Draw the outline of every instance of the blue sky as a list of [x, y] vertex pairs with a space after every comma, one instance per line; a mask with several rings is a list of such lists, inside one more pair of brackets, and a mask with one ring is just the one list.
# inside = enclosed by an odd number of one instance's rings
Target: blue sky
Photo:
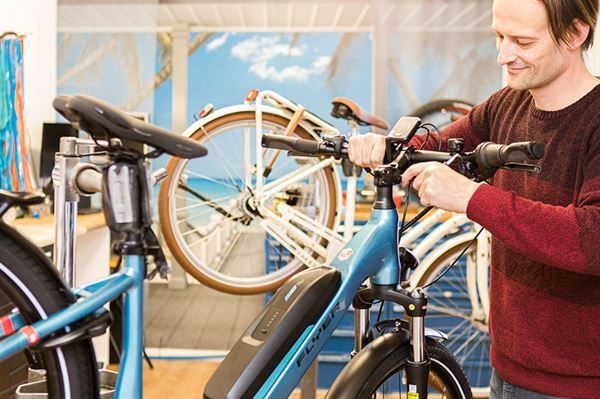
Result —
[[[242, 103], [247, 92], [253, 88], [274, 90], [334, 123], [328, 115], [331, 109], [331, 99], [336, 96], [349, 96], [369, 109], [371, 100], [371, 75], [370, 42], [368, 35], [361, 35], [353, 43], [340, 74], [346, 77], [341, 83], [339, 78], [327, 83], [326, 67], [342, 35], [337, 33], [303, 34], [291, 45], [291, 34], [263, 33], [240, 33], [236, 34], [216, 33], [208, 42], [189, 57], [188, 76], [188, 122], [193, 123], [193, 114], [199, 112], [205, 104], [212, 103], [217, 108]], [[171, 126], [171, 80], [169, 79], [156, 91], [154, 101], [154, 122], [164, 127]], [[337, 123], [338, 127], [345, 128], [345, 123]]]

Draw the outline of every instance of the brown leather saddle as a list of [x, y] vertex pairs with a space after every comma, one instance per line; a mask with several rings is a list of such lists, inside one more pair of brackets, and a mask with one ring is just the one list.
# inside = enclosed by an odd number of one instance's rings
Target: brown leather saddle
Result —
[[390, 129], [388, 123], [384, 120], [366, 111], [355, 102], [345, 97], [337, 97], [332, 100], [333, 107], [331, 115], [337, 118], [339, 118], [356, 121], [359, 125], [363, 125], [374, 126], [386, 130]]

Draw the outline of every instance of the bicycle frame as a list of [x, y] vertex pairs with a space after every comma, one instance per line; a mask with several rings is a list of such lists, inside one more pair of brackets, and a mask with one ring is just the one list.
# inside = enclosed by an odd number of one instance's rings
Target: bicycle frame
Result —
[[382, 285], [398, 284], [399, 268], [397, 253], [397, 227], [398, 217], [395, 209], [387, 210], [380, 210], [374, 209], [367, 223], [340, 252], [330, 265], [341, 272], [341, 282], [338, 290], [316, 323], [308, 327], [279, 364], [256, 395], [256, 397], [286, 397], [290, 394], [313, 361], [327, 340], [341, 321], [345, 312], [349, 308], [356, 293], [361, 284], [370, 277], [372, 282]]
[[142, 353], [143, 331], [143, 287], [144, 273], [143, 256], [125, 256], [125, 266], [118, 272], [106, 278], [88, 284], [74, 290], [78, 300], [68, 307], [53, 314], [46, 319], [27, 325], [18, 313], [14, 313], [9, 317], [13, 333], [6, 337], [0, 346], [0, 360], [4, 360], [12, 355], [29, 347], [35, 350], [35, 345], [52, 334], [60, 332], [77, 322], [89, 316], [105, 313], [104, 305], [124, 294], [123, 313], [123, 356], [120, 367], [115, 398], [120, 399], [133, 399], [142, 397]]

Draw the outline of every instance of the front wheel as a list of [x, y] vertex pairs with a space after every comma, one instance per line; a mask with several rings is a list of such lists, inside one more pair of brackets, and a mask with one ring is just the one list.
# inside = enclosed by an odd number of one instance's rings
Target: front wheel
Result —
[[[468, 399], [472, 398], [470, 387], [460, 365], [454, 356], [442, 345], [434, 341], [428, 340], [427, 349], [431, 362], [431, 367], [428, 379], [428, 397], [438, 399]], [[402, 345], [382, 361], [372, 372], [364, 382], [362, 389], [356, 397], [357, 399], [378, 398], [406, 398], [408, 392], [404, 370], [409, 356], [409, 345]]]

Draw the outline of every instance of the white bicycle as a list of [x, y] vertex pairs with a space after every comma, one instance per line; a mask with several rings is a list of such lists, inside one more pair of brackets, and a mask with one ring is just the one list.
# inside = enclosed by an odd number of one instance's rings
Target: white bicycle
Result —
[[[183, 134], [203, 143], [210, 150], [205, 162], [172, 158], [167, 167], [169, 175], [159, 194], [159, 215], [163, 236], [173, 255], [185, 270], [202, 283], [221, 291], [239, 294], [255, 294], [274, 290], [301, 268], [320, 265], [343, 244], [345, 239], [332, 230], [341, 220], [337, 212], [342, 202], [341, 180], [335, 167], [340, 162], [330, 158], [324, 159], [294, 158], [283, 156], [276, 150], [262, 150], [260, 142], [264, 133], [316, 139], [322, 134], [340, 134], [337, 129], [302, 107], [271, 91], [251, 91], [244, 104], [224, 108], [209, 114], [190, 126]], [[349, 194], [347, 208], [353, 209], [356, 175], [348, 178]], [[282, 266], [268, 274], [264, 266], [268, 256], [279, 259]], [[353, 212], [346, 212], [346, 237], [352, 234]], [[350, 119], [353, 134], [357, 134], [359, 120]], [[387, 128], [385, 121], [377, 120], [379, 127]]]

